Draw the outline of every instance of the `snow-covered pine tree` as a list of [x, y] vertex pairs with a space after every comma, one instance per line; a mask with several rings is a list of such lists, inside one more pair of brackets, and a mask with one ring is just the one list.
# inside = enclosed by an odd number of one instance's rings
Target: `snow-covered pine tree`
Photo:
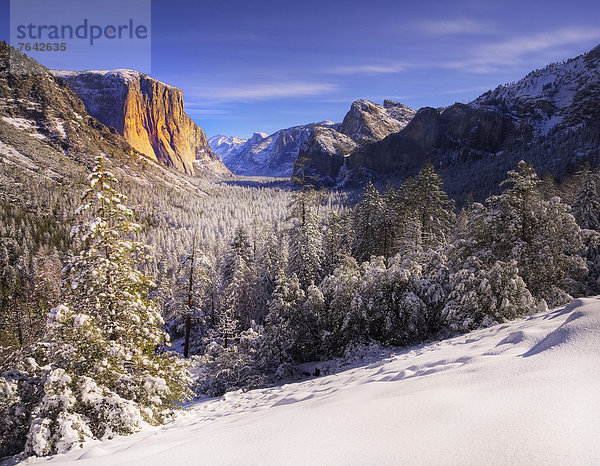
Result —
[[514, 260], [508, 263], [500, 261], [495, 261], [491, 267], [475, 256], [471, 256], [462, 265], [460, 269], [450, 275], [450, 286], [452, 290], [443, 312], [446, 326], [454, 331], [465, 332], [483, 326], [487, 326], [513, 319], [526, 314], [534, 307], [534, 300], [522, 279], [518, 274], [517, 264]]
[[300, 333], [304, 331], [298, 324], [300, 309], [305, 299], [305, 293], [302, 289], [298, 278], [295, 274], [288, 278], [282, 272], [277, 278], [275, 290], [269, 304], [269, 312], [266, 316], [264, 342], [262, 352], [264, 360], [280, 369], [279, 376], [283, 374], [294, 360], [296, 343], [300, 337]]
[[277, 277], [281, 271], [285, 270], [287, 261], [287, 252], [285, 239], [280, 235], [276, 234], [273, 228], [268, 228], [264, 233], [260, 240], [256, 260], [256, 280], [254, 292], [256, 305], [256, 311], [255, 320], [260, 323], [263, 323], [267, 312], [267, 304], [275, 288], [275, 284]]
[[[237, 227], [233, 239], [225, 253], [223, 264], [222, 291], [222, 303], [221, 318], [231, 311], [233, 319], [239, 323], [239, 328], [244, 329], [250, 328], [257, 315], [255, 290], [257, 278], [255, 271], [255, 265], [252, 259], [253, 255], [249, 239], [243, 227]], [[227, 322], [231, 319], [227, 317]]]
[[539, 190], [539, 180], [533, 167], [522, 160], [518, 165], [518, 169], [508, 173], [508, 178], [501, 184], [507, 188], [499, 195], [490, 197], [486, 202], [487, 207], [475, 204], [472, 209], [471, 217], [467, 226], [467, 239], [458, 247], [463, 261], [470, 256], [485, 258], [486, 267], [492, 267], [495, 261], [507, 263], [516, 262], [519, 276], [523, 279], [528, 289], [536, 299], [544, 299], [551, 305], [562, 304], [570, 299], [568, 293], [581, 292], [581, 281], [585, 281], [586, 269], [585, 262], [580, 255], [583, 248], [582, 235], [574, 217], [568, 212], [568, 208], [557, 196], [548, 201], [544, 200]]
[[135, 431], [145, 422], [156, 424], [163, 421], [171, 409], [189, 396], [189, 374], [184, 363], [171, 353], [160, 352], [160, 347], [168, 341], [168, 336], [162, 329], [163, 322], [158, 308], [149, 295], [154, 286], [152, 280], [139, 270], [139, 263], [150, 259], [148, 247], [128, 238], [140, 227], [132, 221], [133, 213], [125, 204], [126, 198], [114, 189], [115, 177], [104, 169], [104, 158], [98, 157], [96, 166], [89, 178], [90, 187], [83, 196], [85, 203], [78, 211], [85, 220], [73, 230], [76, 249], [65, 269], [62, 304], [51, 312], [45, 342], [38, 346], [37, 361], [28, 363], [41, 378], [41, 396], [31, 412], [25, 450], [28, 455], [45, 455], [65, 451], [88, 438], [102, 438]]
[[392, 257], [397, 251], [397, 239], [399, 215], [399, 194], [392, 186], [388, 184], [382, 196], [382, 200], [383, 206], [381, 215], [380, 228], [381, 254], [385, 257]]
[[421, 244], [424, 249], [429, 249], [439, 247], [448, 243], [452, 229], [456, 219], [454, 212], [454, 201], [450, 200], [442, 188], [443, 183], [441, 178], [435, 171], [433, 164], [428, 161], [423, 166], [416, 179], [415, 193], [417, 197], [417, 210], [421, 226]]
[[585, 229], [594, 230], [600, 232], [600, 195], [598, 194], [596, 182], [596, 175], [587, 168], [582, 172], [583, 183], [575, 195], [575, 199], [571, 207], [571, 211], [581, 229]]
[[409, 176], [402, 184], [399, 190], [397, 198], [397, 219], [396, 246], [395, 250], [405, 256], [409, 256], [418, 252], [422, 246], [422, 229], [421, 216], [419, 212], [418, 186], [415, 178]]
[[289, 253], [288, 274], [297, 276], [303, 290], [306, 290], [311, 283], [316, 283], [320, 282], [323, 257], [323, 237], [319, 227], [319, 218], [317, 213], [315, 195], [314, 190], [296, 191], [290, 207], [290, 213], [291, 227], [289, 233]]
[[323, 275], [326, 276], [331, 274], [339, 265], [343, 257], [351, 253], [354, 234], [352, 227], [352, 213], [346, 210], [340, 214], [333, 212], [328, 216], [324, 224], [323, 245], [324, 256], [323, 267]]
[[384, 205], [382, 197], [370, 180], [364, 188], [362, 199], [355, 207], [353, 215], [353, 225], [355, 234], [353, 248], [353, 256], [360, 262], [368, 261], [371, 256], [383, 255], [382, 238], [382, 228], [384, 212]]
[[208, 275], [207, 271], [210, 267], [210, 262], [207, 256], [196, 246], [196, 238], [194, 237], [191, 253], [187, 254], [181, 261], [178, 267], [173, 295], [168, 305], [169, 314], [167, 322], [176, 334], [183, 335], [184, 341], [183, 353], [185, 358], [189, 357], [192, 333], [194, 333], [195, 340], [202, 338], [207, 330], [207, 324], [203, 308], [203, 300], [208, 282]]

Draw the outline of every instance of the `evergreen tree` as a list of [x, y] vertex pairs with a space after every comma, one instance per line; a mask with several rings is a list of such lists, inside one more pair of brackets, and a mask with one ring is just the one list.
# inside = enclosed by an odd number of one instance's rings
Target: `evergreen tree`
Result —
[[208, 257], [196, 248], [195, 237], [192, 246], [192, 252], [184, 257], [179, 265], [173, 295], [168, 305], [169, 312], [167, 322], [174, 330], [176, 334], [183, 335], [184, 339], [184, 357], [189, 357], [192, 335], [193, 331], [195, 340], [201, 339], [206, 333], [208, 324], [205, 317], [203, 300], [208, 280], [207, 270], [210, 266]]
[[354, 230], [355, 234], [353, 248], [353, 256], [360, 262], [368, 261], [371, 256], [383, 255], [382, 227], [383, 225], [384, 207], [383, 200], [380, 194], [370, 180], [364, 188], [362, 199], [356, 206], [354, 210]]
[[587, 169], [583, 173], [583, 183], [575, 195], [575, 199], [572, 205], [571, 211], [581, 229], [586, 229], [600, 231], [600, 197], [597, 191], [595, 175]]
[[468, 240], [459, 246], [463, 260], [470, 256], [477, 256], [486, 260], [488, 266], [492, 266], [495, 261], [507, 263], [516, 262], [519, 274], [534, 297], [538, 299], [545, 299], [550, 305], [558, 305], [571, 299], [568, 293], [582, 293], [580, 282], [584, 280], [587, 272], [584, 261], [579, 254], [583, 248], [581, 232], [567, 206], [556, 197], [548, 201], [544, 200], [539, 190], [539, 180], [532, 166], [524, 162], [520, 162], [517, 170], [509, 172], [507, 180], [501, 184], [507, 188], [499, 195], [490, 197], [486, 202], [488, 208], [475, 204], [468, 228]]
[[245, 230], [239, 226], [225, 255], [223, 269], [223, 296], [222, 301], [224, 308], [221, 312], [221, 323], [229, 322], [224, 326], [220, 323], [220, 328], [227, 329], [226, 336], [230, 337], [234, 336], [232, 322], [236, 321], [241, 327], [246, 329], [250, 327], [256, 318], [255, 291], [256, 278], [252, 256], [252, 249]]
[[290, 218], [292, 223], [289, 234], [289, 255], [288, 274], [297, 276], [303, 290], [307, 289], [310, 284], [319, 282], [321, 278], [321, 273], [323, 258], [323, 237], [319, 227], [319, 220], [316, 207], [314, 191], [297, 191], [290, 206]]
[[155, 424], [165, 419], [169, 409], [187, 398], [189, 375], [184, 364], [170, 353], [159, 352], [159, 348], [169, 340], [161, 328], [163, 322], [156, 304], [148, 297], [155, 284], [137, 268], [139, 263], [149, 259], [148, 247], [128, 238], [140, 227], [131, 220], [133, 213], [124, 203], [126, 199], [111, 186], [117, 181], [104, 167], [104, 159], [98, 158], [96, 167], [90, 177], [90, 187], [84, 195], [85, 204], [77, 211], [86, 218], [81, 225], [73, 229], [77, 247], [67, 266], [63, 290], [64, 303], [51, 311], [45, 343], [39, 346], [36, 369], [40, 376], [42, 396], [31, 412], [25, 450], [26, 454], [45, 455], [64, 451], [86, 439], [129, 433], [139, 428], [144, 421]]
[[455, 220], [454, 207], [454, 202], [450, 200], [442, 188], [443, 183], [440, 177], [436, 172], [431, 162], [426, 162], [422, 168], [416, 179], [415, 191], [418, 216], [420, 223], [421, 240], [420, 244], [425, 249], [429, 249], [442, 246], [448, 243]]
[[[281, 273], [277, 279], [276, 287], [269, 305], [269, 312], [266, 318], [263, 352], [265, 359], [277, 367], [281, 366], [282, 371], [286, 370], [295, 359], [296, 354], [296, 345], [304, 330], [298, 324], [300, 309], [305, 299], [305, 294], [296, 275], [288, 278]], [[280, 375], [284, 374], [280, 370]]]

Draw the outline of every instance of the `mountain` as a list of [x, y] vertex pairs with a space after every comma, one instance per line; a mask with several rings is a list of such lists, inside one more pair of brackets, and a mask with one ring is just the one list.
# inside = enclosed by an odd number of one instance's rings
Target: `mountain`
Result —
[[399, 131], [405, 127], [414, 116], [416, 112], [412, 109], [398, 102], [390, 100], [384, 100], [383, 106], [374, 103], [366, 100], [360, 100], [353, 102], [340, 127], [339, 131], [343, 134], [350, 137], [359, 144], [376, 141], [382, 139], [388, 135]]
[[414, 118], [416, 111], [400, 103], [390, 100], [385, 100], [382, 106], [366, 100], [359, 100], [354, 102], [340, 125], [327, 131], [315, 132], [300, 149], [293, 171], [294, 177], [298, 180], [303, 180], [318, 184], [332, 185], [340, 174], [340, 169], [346, 165], [346, 158], [351, 154], [366, 144], [380, 140], [391, 134], [401, 131]]
[[66, 82], [82, 100], [88, 112], [102, 123], [116, 130], [131, 146], [151, 159], [188, 174], [201, 173], [219, 175], [229, 175], [228, 171], [211, 149], [204, 133], [184, 111], [183, 95], [181, 90], [133, 70], [87, 71], [78, 72], [53, 70], [54, 76]]
[[[34, 197], [47, 195], [66, 199], [73, 193], [79, 193], [94, 162], [94, 156], [103, 154], [107, 157], [109, 166], [118, 177], [130, 180], [127, 187], [145, 187], [159, 185], [172, 188], [189, 188], [193, 186], [185, 175], [174, 172], [153, 161], [134, 148], [118, 133], [100, 122], [88, 113], [83, 102], [63, 80], [58, 79], [46, 68], [0, 41], [0, 187], [0, 201], [28, 209], [37, 204]], [[50, 208], [46, 199], [42, 205], [46, 208]]]
[[[222, 155], [225, 165], [234, 173], [244, 175], [280, 176], [287, 177], [291, 176], [302, 148], [314, 147], [315, 151], [314, 158], [326, 155], [319, 147], [321, 143], [326, 147], [337, 147], [337, 150], [349, 150], [349, 145], [359, 146], [368, 142], [377, 141], [394, 132], [400, 131], [414, 115], [415, 111], [397, 102], [385, 100], [383, 106], [366, 100], [358, 100], [352, 104], [342, 123], [338, 124], [326, 121], [283, 129], [268, 136], [263, 133], [255, 133], [252, 138], [241, 144], [226, 143], [224, 138], [212, 138], [211, 147]], [[339, 164], [335, 160], [331, 166], [322, 157], [319, 162], [322, 168], [334, 169]], [[306, 158], [306, 150], [301, 157]], [[318, 134], [314, 134], [318, 127]]]
[[[505, 85], [485, 93], [470, 103], [458, 103], [443, 109], [421, 108], [404, 128], [380, 140], [362, 145], [346, 156], [343, 164], [336, 163], [347, 168], [343, 172], [314, 170], [314, 178], [334, 183], [349, 178], [386, 177], [391, 175], [401, 178], [415, 173], [426, 160], [432, 160], [444, 177], [447, 189], [457, 198], [471, 192], [477, 198], [483, 198], [496, 189], [508, 169], [514, 168], [519, 159], [530, 161], [541, 174], [548, 173], [560, 180], [576, 171], [584, 160], [595, 166], [600, 165], [600, 46], [590, 52], [562, 63], [553, 64], [531, 73], [518, 82]], [[321, 159], [323, 154], [313, 154], [308, 151], [302, 157], [303, 161], [295, 170], [301, 173], [305, 166]]]
[[[208, 143], [214, 153], [222, 158], [249, 140], [243, 139], [233, 136], [227, 136], [219, 134], [208, 138]], [[266, 137], [266, 134], [262, 133], [258, 133], [265, 135], [262, 137]]]
[[[263, 133], [256, 133], [245, 143], [223, 156], [223, 162], [234, 174], [243, 175], [287, 177], [291, 176], [300, 146], [307, 140], [317, 124], [312, 124], [292, 127], [280, 130], [270, 135]], [[324, 125], [335, 125], [331, 122], [323, 122]]]
[[[201, 400], [188, 404], [184, 413], [165, 426], [147, 428], [142, 432], [101, 442], [90, 442], [63, 455], [54, 455], [50, 464], [138, 464], [187, 464], [190, 458], [200, 458], [209, 464], [450, 464], [596, 464], [600, 454], [598, 409], [600, 405], [600, 375], [597, 349], [600, 344], [600, 302], [596, 297], [576, 300], [569, 305], [448, 339], [405, 348], [380, 348], [360, 353], [354, 352], [345, 360], [306, 364], [306, 372], [322, 374], [279, 386], [248, 391], [232, 391], [219, 398]], [[48, 465], [47, 458], [30, 458], [27, 464]]]

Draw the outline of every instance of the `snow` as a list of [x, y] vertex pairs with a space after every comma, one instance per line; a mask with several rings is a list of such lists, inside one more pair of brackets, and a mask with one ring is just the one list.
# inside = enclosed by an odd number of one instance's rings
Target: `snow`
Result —
[[20, 130], [28, 133], [32, 137], [42, 140], [47, 138], [43, 134], [37, 133], [40, 128], [35, 121], [23, 118], [2, 116], [2, 120]]
[[600, 460], [600, 356], [600, 297], [577, 300], [566, 306], [443, 341], [404, 349], [388, 350], [384, 357], [374, 360], [375, 354], [366, 354], [362, 361], [354, 362], [343, 372], [267, 389], [228, 393], [224, 397], [193, 403], [170, 424], [109, 441], [88, 443], [84, 448], [48, 459], [29, 460], [33, 464], [137, 464], [152, 465], [175, 464], [400, 464], [598, 464]]
[[1, 141], [0, 142], [0, 163], [18, 164], [26, 168], [35, 172], [39, 169], [35, 163], [30, 159], [18, 151], [12, 146], [8, 145]]
[[[593, 60], [588, 61], [583, 55], [563, 63], [554, 63], [544, 68], [533, 72], [517, 82], [501, 86], [494, 90], [479, 97], [469, 104], [471, 107], [498, 109], [498, 102], [502, 102], [508, 106], [508, 111], [517, 115], [524, 109], [528, 112], [536, 111], [537, 115], [531, 114], [533, 124], [539, 134], [546, 134], [553, 128], [562, 123], [572, 107], [577, 103], [576, 94], [583, 89], [585, 94], [594, 89], [598, 80], [598, 71], [597, 62]], [[538, 108], [539, 103], [543, 105]]]
[[138, 71], [129, 69], [116, 69], [112, 70], [92, 70], [78, 71], [56, 70], [49, 70], [56, 77], [67, 79], [70, 78], [78, 78], [83, 75], [98, 75], [107, 78], [116, 78], [123, 81], [127, 84], [131, 82], [139, 81], [140, 78], [144, 77], [144, 78], [159, 82], [168, 87], [177, 89], [173, 86], [157, 80]]

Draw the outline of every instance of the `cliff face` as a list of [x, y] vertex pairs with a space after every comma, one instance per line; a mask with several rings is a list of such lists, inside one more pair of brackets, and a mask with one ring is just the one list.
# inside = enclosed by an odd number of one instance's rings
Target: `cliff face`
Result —
[[458, 157], [465, 158], [478, 157], [484, 154], [496, 153], [509, 147], [523, 136], [510, 118], [498, 112], [481, 108], [473, 108], [464, 104], [456, 104], [440, 112], [436, 109], [427, 107], [420, 110], [403, 130], [373, 144], [368, 144], [354, 152], [348, 159], [348, 169], [366, 168], [381, 173], [385, 173], [401, 169], [414, 169], [419, 167], [428, 159], [441, 163], [448, 162]]
[[80, 72], [54, 71], [55, 76], [63, 79], [76, 93], [84, 103], [88, 112], [101, 122], [119, 132], [132, 147], [154, 160], [188, 174], [193, 174], [198, 171], [225, 176], [230, 173], [210, 148], [204, 132], [185, 114], [182, 91], [136, 71], [126, 70], [114, 70], [112, 71], [92, 71]]
[[[341, 124], [325, 127], [321, 125], [315, 126], [310, 137], [299, 149], [297, 158], [294, 167], [293, 175], [296, 179], [315, 184], [330, 185], [335, 184], [341, 168], [345, 166], [349, 168], [350, 154], [354, 154], [362, 148], [404, 129], [414, 117], [416, 112], [412, 109], [400, 103], [386, 99], [383, 106], [366, 100], [358, 100], [353, 103]], [[367, 162], [362, 166], [368, 166]]]
[[365, 143], [380, 140], [388, 135], [402, 130], [414, 116], [416, 112], [412, 109], [402, 104], [389, 100], [385, 100], [383, 106], [374, 103], [366, 100], [359, 100], [354, 102], [345, 117], [339, 131], [359, 143]]
[[332, 128], [320, 126], [315, 126], [309, 139], [303, 145], [296, 160], [293, 174], [297, 181], [320, 185], [329, 185], [333, 184], [336, 177], [344, 164], [346, 157], [358, 147], [357, 143], [351, 138], [343, 134]]

